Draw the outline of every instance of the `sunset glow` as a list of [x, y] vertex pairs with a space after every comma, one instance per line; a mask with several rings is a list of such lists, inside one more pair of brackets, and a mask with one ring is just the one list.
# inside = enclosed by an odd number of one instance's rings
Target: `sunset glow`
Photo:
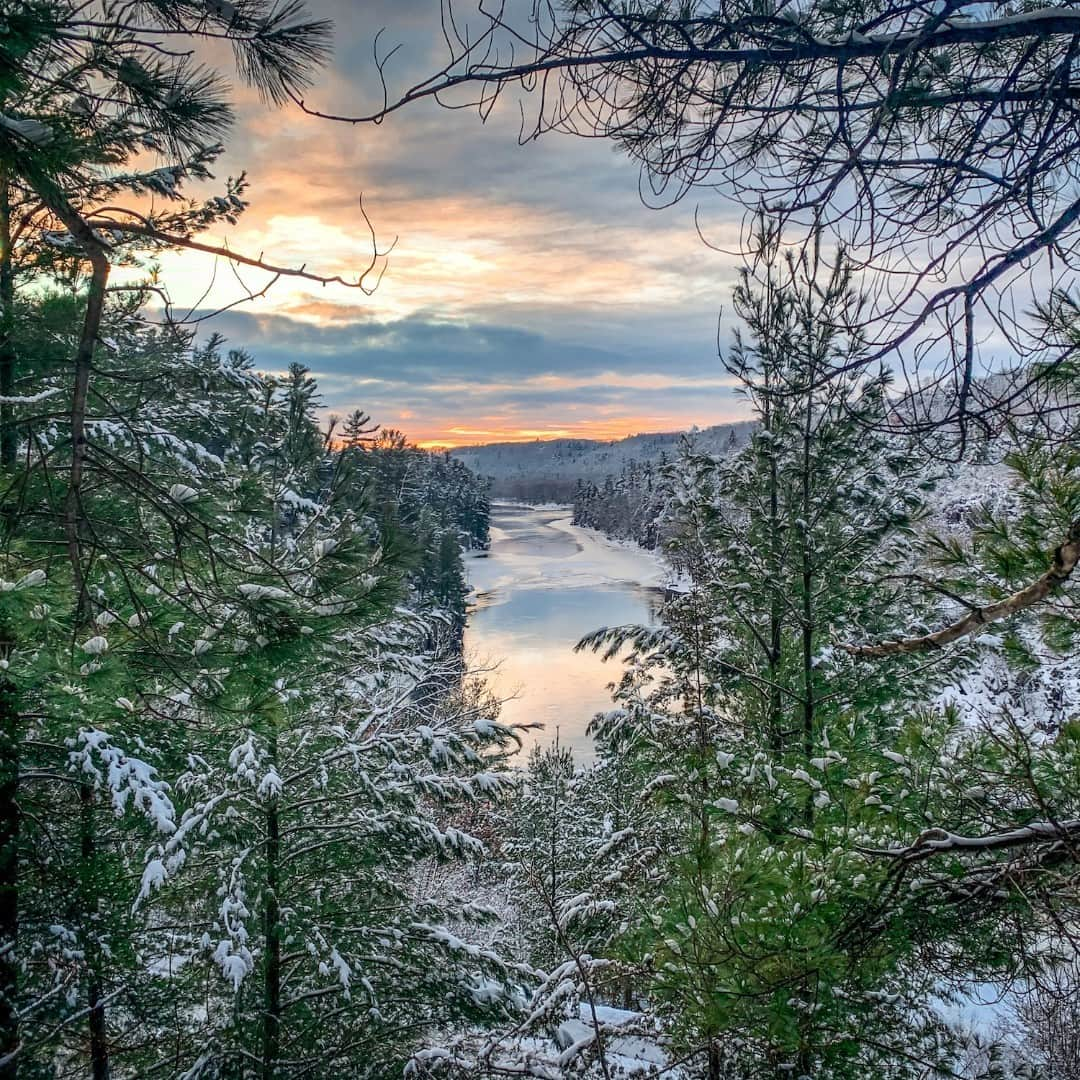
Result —
[[611, 441], [655, 430], [671, 431], [687, 426], [680, 417], [658, 416], [613, 418], [609, 420], [583, 420], [576, 425], [558, 428], [539, 428], [491, 427], [475, 429], [452, 427], [430, 437], [421, 432], [414, 435], [421, 447], [428, 449], [445, 449], [454, 447], [492, 443], [517, 443], [569, 438]]
[[[517, 145], [517, 111], [507, 99], [485, 124], [465, 115], [449, 126], [441, 110], [420, 108], [375, 127], [343, 128], [293, 112], [270, 112], [244, 91], [238, 135], [218, 175], [248, 171], [250, 207], [227, 234], [206, 236], [207, 242], [356, 280], [363, 273], [373, 295], [342, 285], [319, 287], [287, 277], [271, 284], [266, 275], [242, 269], [237, 273], [196, 252], [164, 253], [159, 260], [175, 311], [227, 309], [206, 325], [252, 353], [260, 367], [273, 372], [300, 360], [318, 377], [326, 413], [344, 414], [357, 407], [428, 447], [568, 437], [613, 439], [637, 432], [704, 426], [740, 413], [717, 357], [717, 317], [727, 303], [734, 274], [739, 224], [725, 205], [699, 207], [701, 223], [716, 251], [701, 242], [690, 205], [655, 212], [641, 205], [635, 167], [605, 146], [553, 137], [542, 147]], [[381, 26], [406, 41], [402, 64], [421, 63], [432, 42], [413, 40], [410, 20], [388, 3], [363, 9], [328, 0], [318, 5], [340, 28], [337, 63], [311, 92], [320, 106], [354, 108], [372, 91], [369, 44]]]

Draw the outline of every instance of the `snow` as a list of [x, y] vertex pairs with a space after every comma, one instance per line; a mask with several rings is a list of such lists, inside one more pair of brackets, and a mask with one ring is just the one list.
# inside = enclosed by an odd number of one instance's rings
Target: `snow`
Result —
[[[663, 1075], [668, 1080], [686, 1080], [688, 1074], [672, 1061], [653, 1025], [641, 1013], [581, 1001], [571, 1014], [556, 1025], [552, 1036], [520, 1035], [496, 1046], [490, 1056], [491, 1065], [508, 1073], [560, 1080], [567, 1076], [601, 1077], [602, 1071], [596, 1061], [584, 1068], [586, 1056], [594, 1052], [597, 1040], [597, 1025], [603, 1038], [604, 1054], [611, 1075], [625, 1078]], [[432, 1047], [419, 1053], [415, 1060], [427, 1062], [453, 1056], [448, 1049]], [[527, 1062], [527, 1071], [520, 1067]]]
[[284, 505], [291, 506], [296, 509], [315, 514], [319, 513], [322, 508], [319, 503], [300, 495], [296, 492], [290, 489], [286, 489], [279, 494], [279, 501]]
[[169, 488], [168, 495], [171, 500], [178, 503], [186, 503], [197, 499], [199, 494], [197, 490], [185, 484], [177, 483]]
[[276, 768], [271, 765], [258, 784], [257, 793], [259, 798], [264, 801], [272, 801], [280, 796], [284, 786], [281, 778]]
[[99, 786], [104, 785], [110, 793], [114, 812], [119, 816], [125, 813], [129, 806], [142, 813], [154, 826], [157, 832], [168, 835], [176, 831], [175, 810], [169, 795], [169, 785], [158, 778], [156, 768], [143, 760], [127, 753], [117, 745], [110, 734], [99, 729], [89, 728], [79, 731], [77, 738], [70, 740], [69, 764], [72, 769]]
[[134, 906], [137, 908], [144, 900], [148, 899], [153, 891], [162, 887], [166, 879], [166, 872], [164, 862], [158, 858], [154, 858], [147, 863], [142, 875], [140, 887]]
[[[479, 474], [493, 478], [496, 495], [516, 495], [515, 488], [528, 489], [555, 483], [570, 487], [579, 479], [598, 481], [610, 475], [617, 475], [630, 463], [656, 462], [663, 453], [673, 460], [687, 432], [642, 433], [610, 442], [582, 439], [559, 439], [510, 444], [498, 443], [453, 449], [452, 455]], [[716, 425], [693, 432], [695, 446], [702, 451], [725, 452], [733, 435], [738, 445], [744, 445], [756, 424], [753, 420]], [[545, 508], [553, 504], [538, 504]]]
[[0, 404], [5, 405], [26, 405], [37, 404], [54, 396], [60, 392], [61, 388], [57, 387], [52, 387], [31, 395], [21, 396], [12, 396], [0, 395]]
[[[670, 571], [661, 555], [646, 550], [631, 542], [612, 540], [595, 530], [573, 525], [570, 507], [547, 509], [532, 507], [536, 522], [565, 541], [555, 556], [540, 548], [532, 554], [518, 550], [492, 557], [492, 553], [475, 553], [465, 556], [469, 579], [475, 593], [482, 595], [511, 588], [515, 590], [562, 588], [585, 588], [626, 584], [657, 589], [669, 586]], [[506, 510], [513, 504], [495, 503], [493, 507], [491, 534], [493, 552], [498, 545], [512, 540], [511, 534], [499, 525], [500, 509]]]
[[252, 971], [254, 966], [252, 957], [245, 949], [237, 953], [231, 951], [231, 943], [224, 939], [215, 950], [214, 959], [220, 967], [223, 978], [232, 984], [234, 991], [239, 990], [241, 984], [248, 974]]
[[343, 988], [348, 991], [352, 974], [352, 970], [348, 963], [341, 956], [335, 947], [331, 952], [330, 960], [331, 966], [337, 973], [338, 980]]
[[20, 591], [27, 588], [32, 588], [44, 583], [46, 579], [45, 570], [37, 569], [26, 574], [14, 582], [4, 579], [0, 579], [0, 592]]
[[0, 112], [0, 125], [10, 131], [11, 131], [37, 146], [49, 145], [53, 138], [53, 130], [43, 122], [30, 118], [17, 119]]
[[290, 600], [290, 594], [284, 589], [278, 587], [259, 584], [247, 583], [238, 586], [238, 592], [248, 600], [272, 599], [272, 600]]

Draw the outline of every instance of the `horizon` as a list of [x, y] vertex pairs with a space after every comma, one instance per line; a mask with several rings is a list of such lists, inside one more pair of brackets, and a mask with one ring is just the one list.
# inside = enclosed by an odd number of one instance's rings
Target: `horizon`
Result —
[[593, 442], [602, 445], [613, 445], [630, 439], [682, 434], [747, 422], [752, 417], [723, 418], [706, 424], [692, 423], [686, 426], [674, 428], [637, 430], [606, 438], [598, 436], [581, 436], [564, 432], [547, 435], [522, 433], [520, 438], [503, 438], [499, 440], [451, 443], [416, 441], [415, 445], [424, 450], [446, 450], [475, 449], [493, 446], [513, 446], [565, 441]]
[[[416, 445], [422, 449], [439, 450], [469, 449], [497, 445], [523, 445], [554, 442], [566, 440], [611, 444], [640, 436], [667, 434], [688, 431], [695, 427], [711, 426], [715, 424], [704, 425], [690, 424], [689, 426], [662, 430], [630, 430], [608, 436], [600, 434], [587, 435], [577, 434], [564, 428], [541, 432], [533, 430], [510, 430], [503, 432], [480, 431], [456, 432], [452, 428], [448, 434], [463, 436], [457, 441], [444, 441], [440, 439], [415, 439]], [[488, 438], [496, 434], [502, 436], [498, 438]], [[720, 425], [726, 421], [717, 421]]]
[[[738, 248], [741, 214], [719, 197], [652, 211], [640, 201], [637, 167], [608, 147], [553, 134], [537, 143], [518, 145], [516, 104], [508, 97], [483, 124], [473, 112], [452, 113], [423, 105], [376, 127], [347, 128], [304, 115], [294, 108], [271, 112], [250, 91], [236, 85], [237, 122], [213, 181], [191, 186], [206, 198], [219, 194], [224, 176], [248, 172], [250, 205], [234, 227], [209, 232], [206, 241], [249, 253], [264, 251], [282, 263], [305, 263], [316, 250], [321, 270], [353, 278], [371, 257], [372, 232], [381, 251], [397, 239], [373, 296], [341, 285], [319, 286], [284, 279], [253, 301], [270, 276], [246, 269], [238, 277], [201, 252], [164, 252], [159, 260], [174, 308], [199, 318], [218, 310], [202, 327], [253, 353], [258, 368], [283, 371], [294, 360], [308, 365], [320, 386], [325, 412], [345, 413], [360, 407], [382, 426], [401, 429], [419, 444], [452, 446], [565, 437], [610, 441], [642, 431], [710, 426], [738, 407], [717, 356], [717, 318], [727, 303], [738, 260], [707, 247], [695, 231], [695, 208], [708, 239], [730, 251]], [[404, 43], [389, 77], [404, 85], [440, 45], [438, 23], [419, 0], [402, 5], [379, 0], [360, 11], [341, 0], [313, 0], [312, 13], [335, 21], [336, 55], [307, 96], [319, 108], [353, 110], [381, 95], [369, 49], [377, 31], [386, 26], [386, 39]]]

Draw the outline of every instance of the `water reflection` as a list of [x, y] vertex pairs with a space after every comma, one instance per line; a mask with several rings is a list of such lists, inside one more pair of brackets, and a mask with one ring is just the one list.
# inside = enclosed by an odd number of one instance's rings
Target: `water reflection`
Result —
[[611, 706], [608, 684], [618, 678], [619, 666], [590, 653], [574, 654], [573, 645], [584, 635], [602, 626], [653, 624], [662, 595], [663, 568], [655, 557], [637, 549], [622, 547], [570, 524], [570, 511], [495, 504], [492, 513], [492, 544], [489, 552], [467, 562], [475, 596], [466, 634], [466, 648], [473, 662], [498, 665], [488, 678], [495, 693], [507, 699], [502, 716], [509, 723], [543, 723], [543, 729], [528, 734], [525, 744], [551, 742], [556, 734], [584, 760], [593, 752], [585, 729], [594, 714]]

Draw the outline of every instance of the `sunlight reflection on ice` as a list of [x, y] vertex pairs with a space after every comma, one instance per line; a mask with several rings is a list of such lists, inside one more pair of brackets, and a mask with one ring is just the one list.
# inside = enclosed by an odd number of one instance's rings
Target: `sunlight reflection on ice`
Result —
[[619, 666], [589, 653], [574, 654], [573, 646], [583, 635], [602, 626], [654, 622], [665, 572], [660, 559], [644, 551], [611, 542], [593, 532], [572, 526], [568, 508], [540, 509], [496, 503], [492, 509], [491, 551], [469, 559], [467, 565], [474, 596], [465, 640], [470, 661], [484, 667], [498, 665], [488, 677], [495, 694], [504, 699], [503, 721], [543, 723], [544, 729], [526, 734], [526, 745], [552, 742], [558, 729], [560, 741], [573, 747], [579, 758], [586, 759], [593, 753], [585, 730], [594, 713], [611, 707], [608, 684], [618, 678]]

